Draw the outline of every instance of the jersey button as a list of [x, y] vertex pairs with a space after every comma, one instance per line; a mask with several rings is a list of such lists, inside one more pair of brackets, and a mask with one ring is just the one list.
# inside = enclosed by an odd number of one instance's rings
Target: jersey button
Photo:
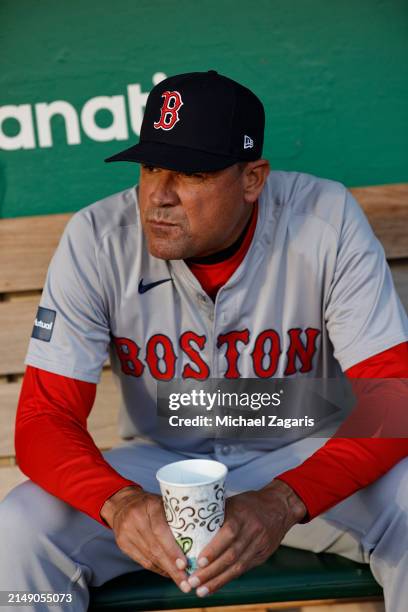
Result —
[[221, 454], [226, 455], [230, 454], [231, 450], [231, 447], [227, 445], [225, 445], [221, 447]]

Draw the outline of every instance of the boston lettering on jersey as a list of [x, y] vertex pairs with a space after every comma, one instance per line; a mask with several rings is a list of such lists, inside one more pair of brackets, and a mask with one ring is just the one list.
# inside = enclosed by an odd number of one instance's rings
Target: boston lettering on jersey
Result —
[[[282, 355], [282, 344], [280, 334], [275, 329], [266, 329], [259, 333], [256, 338], [252, 338], [249, 329], [234, 330], [218, 336], [216, 345], [220, 350], [225, 349], [226, 366], [223, 378], [231, 379], [240, 378], [242, 374], [239, 368], [239, 360], [243, 347], [249, 347], [254, 372], [258, 378], [268, 378], [275, 375], [280, 359], [285, 359], [284, 376], [290, 376], [297, 372], [304, 373], [311, 371], [313, 366], [313, 358], [316, 352], [316, 342], [321, 330], [310, 327], [305, 329], [293, 328], [288, 330], [289, 344], [288, 349]], [[176, 362], [179, 357], [172, 341], [167, 335], [159, 333], [151, 336], [146, 343], [144, 360], [141, 354], [141, 347], [131, 339], [120, 337], [113, 338], [117, 354], [120, 360], [122, 372], [127, 375], [140, 377], [147, 366], [152, 376], [158, 380], [170, 380], [174, 378]], [[179, 338], [178, 345], [181, 350], [183, 359], [185, 355], [189, 360], [184, 366], [182, 373], [184, 379], [206, 380], [210, 375], [210, 367], [205, 361], [201, 353], [205, 348], [207, 340], [206, 335], [199, 335], [192, 331], [185, 331]]]

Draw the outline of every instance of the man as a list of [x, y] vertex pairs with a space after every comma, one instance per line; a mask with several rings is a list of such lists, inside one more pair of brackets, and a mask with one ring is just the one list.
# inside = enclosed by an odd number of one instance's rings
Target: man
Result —
[[[0, 537], [8, 552], [0, 561], [0, 589], [70, 591], [75, 597], [70, 609], [86, 610], [89, 587], [142, 566], [170, 578], [185, 592], [195, 589], [202, 598], [268, 558], [280, 544], [335, 552], [370, 563], [374, 576], [383, 585], [388, 612], [402, 612], [408, 599], [407, 444], [405, 439], [300, 439], [285, 445], [277, 438], [232, 443], [203, 438], [171, 439], [155, 431], [155, 397], [157, 381], [179, 379], [302, 377], [408, 377], [408, 321], [395, 291], [382, 249], [356, 202], [341, 184], [303, 174], [270, 171], [268, 162], [262, 158], [264, 111], [260, 100], [242, 85], [212, 71], [172, 76], [155, 87], [148, 98], [139, 144], [107, 160], [141, 162], [140, 187], [127, 189], [78, 212], [68, 224], [49, 269], [37, 318], [48, 325], [34, 328], [27, 356], [27, 367], [16, 420], [16, 451], [19, 465], [31, 480], [15, 488], [0, 505]], [[188, 577], [185, 558], [166, 524], [155, 473], [163, 464], [188, 457], [211, 457], [229, 466], [225, 524], [199, 557], [199, 569]], [[119, 431], [132, 441], [101, 455], [85, 428], [107, 351], [124, 399]]]

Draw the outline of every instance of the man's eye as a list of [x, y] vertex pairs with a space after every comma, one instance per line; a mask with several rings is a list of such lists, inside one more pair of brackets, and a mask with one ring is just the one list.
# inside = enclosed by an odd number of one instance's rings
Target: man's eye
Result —
[[142, 168], [147, 172], [152, 172], [157, 171], [157, 167], [150, 165], [142, 164]]
[[184, 176], [188, 178], [199, 179], [201, 180], [205, 178], [205, 174], [203, 173], [182, 173], [183, 175]]

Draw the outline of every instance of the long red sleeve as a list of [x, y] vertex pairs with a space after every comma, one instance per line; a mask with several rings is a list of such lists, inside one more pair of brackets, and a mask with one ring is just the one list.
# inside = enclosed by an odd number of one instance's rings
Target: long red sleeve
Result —
[[27, 366], [22, 387], [16, 416], [15, 443], [17, 463], [22, 471], [34, 482], [50, 493], [107, 526], [100, 516], [100, 509], [108, 498], [123, 487], [136, 484], [117, 473], [105, 460], [87, 430], [86, 421], [94, 402], [97, 385], [48, 372], [31, 366]]
[[[330, 508], [360, 489], [372, 483], [388, 471], [397, 463], [408, 455], [408, 438], [348, 438], [334, 437], [299, 466], [282, 474], [278, 478], [289, 485], [305, 503], [309, 513], [303, 522], [307, 522]], [[350, 378], [408, 378], [408, 342], [404, 342], [353, 366], [344, 373]]]

